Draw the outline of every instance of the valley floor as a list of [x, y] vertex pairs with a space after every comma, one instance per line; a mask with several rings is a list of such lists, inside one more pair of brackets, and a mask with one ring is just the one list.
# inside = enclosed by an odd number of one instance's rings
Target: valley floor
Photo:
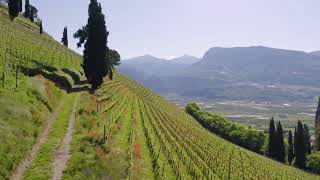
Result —
[[282, 121], [281, 122], [285, 130], [291, 130], [293, 131], [297, 124], [298, 119], [305, 124], [307, 124], [311, 131], [311, 134], [314, 134], [314, 123], [315, 115], [317, 104], [313, 103], [282, 103], [260, 102], [237, 101], [219, 100], [200, 98], [192, 98], [176, 96], [167, 96], [166, 99], [167, 99], [179, 107], [184, 109], [187, 104], [194, 101], [206, 111], [215, 113], [219, 114], [223, 116], [227, 119], [234, 122], [251, 126], [260, 129], [264, 130], [268, 130], [269, 126], [269, 121], [272, 116], [278, 121]]

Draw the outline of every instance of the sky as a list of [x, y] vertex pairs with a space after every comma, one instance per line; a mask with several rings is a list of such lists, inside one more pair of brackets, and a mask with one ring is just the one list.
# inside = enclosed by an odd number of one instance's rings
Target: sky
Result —
[[[108, 46], [118, 51], [124, 59], [149, 54], [162, 58], [172, 58], [181, 56], [185, 54], [202, 57], [207, 50], [212, 47], [238, 47], [259, 45], [277, 48], [308, 51], [320, 50], [320, 0], [314, 0], [98, 0], [102, 5], [103, 11], [106, 16], [107, 27], [110, 32]], [[70, 47], [80, 52], [83, 50], [75, 48], [77, 40], [72, 39], [72, 34], [87, 22], [89, 0], [30, 0], [39, 10], [45, 31], [60, 41], [64, 26], [68, 26]]]

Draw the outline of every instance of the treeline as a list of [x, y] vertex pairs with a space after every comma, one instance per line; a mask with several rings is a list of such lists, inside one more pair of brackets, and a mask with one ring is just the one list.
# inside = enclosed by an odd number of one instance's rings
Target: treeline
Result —
[[[8, 0], [1, 3], [6, 3], [8, 7], [9, 13], [10, 16], [13, 21], [19, 14], [20, 13], [22, 13], [23, 9], [23, 5], [22, 0]], [[30, 19], [33, 22], [35, 22], [35, 20], [38, 16], [37, 17], [38, 12], [37, 8], [34, 6], [30, 4], [29, 0], [25, 0], [25, 7], [24, 11], [23, 16]], [[41, 22], [39, 19], [38, 21], [39, 25]]]
[[317, 168], [316, 166], [315, 159], [317, 159], [317, 156], [309, 156], [312, 158], [307, 158], [312, 152], [311, 142], [311, 138], [308, 126], [305, 124], [303, 125], [300, 120], [294, 130], [294, 136], [290, 130], [288, 133], [287, 146], [284, 138], [284, 134], [280, 121], [275, 128], [275, 122], [273, 118], [271, 118], [270, 121], [269, 129], [268, 148], [266, 152], [266, 155], [271, 158], [280, 162], [285, 163], [291, 164], [301, 169], [307, 169], [315, 172], [314, 169], [319, 168], [319, 164]]
[[240, 125], [230, 122], [226, 120], [222, 117], [218, 115], [205, 112], [201, 110], [199, 106], [195, 103], [191, 103], [186, 106], [186, 112], [192, 116], [204, 127], [210, 131], [214, 133], [219, 135], [225, 139], [233, 143], [255, 152], [258, 153], [263, 154], [263, 147], [266, 139], [266, 135], [261, 131], [246, 126]]

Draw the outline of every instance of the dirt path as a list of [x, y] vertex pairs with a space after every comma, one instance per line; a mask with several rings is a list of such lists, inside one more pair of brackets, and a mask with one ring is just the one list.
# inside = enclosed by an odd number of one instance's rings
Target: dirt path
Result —
[[60, 149], [59, 149], [54, 152], [53, 167], [53, 180], [59, 180], [62, 178], [63, 172], [68, 161], [70, 157], [70, 146], [72, 138], [73, 129], [74, 127], [77, 103], [79, 96], [79, 94], [78, 94], [74, 102], [72, 111], [70, 119], [69, 124], [68, 130], [65, 137], [63, 141], [63, 144]]
[[61, 100], [58, 105], [54, 112], [52, 114], [49, 120], [48, 121], [46, 128], [43, 131], [38, 138], [36, 143], [33, 147], [27, 158], [20, 162], [20, 164], [19, 164], [11, 177], [12, 180], [20, 180], [25, 170], [30, 166], [32, 162], [35, 158], [39, 151], [41, 146], [46, 140], [51, 129], [55, 121], [57, 116], [61, 109], [64, 101], [62, 100]]

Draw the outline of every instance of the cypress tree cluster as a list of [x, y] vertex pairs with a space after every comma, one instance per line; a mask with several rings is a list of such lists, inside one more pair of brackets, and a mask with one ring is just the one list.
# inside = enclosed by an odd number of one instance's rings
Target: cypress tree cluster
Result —
[[295, 144], [294, 143], [295, 153], [295, 166], [296, 166], [303, 169], [304, 168], [305, 168], [306, 153], [305, 142], [304, 129], [302, 124], [299, 120], [298, 122], [298, 125], [296, 129]]
[[304, 137], [305, 147], [305, 151], [307, 154], [311, 154], [311, 142], [310, 138], [311, 139], [308, 126], [307, 126], [305, 123], [303, 127], [304, 129]]
[[292, 133], [293, 132], [289, 131], [288, 140], [288, 162], [291, 166], [291, 164], [294, 158], [294, 153], [293, 140]]
[[26, 0], [25, 3], [25, 10], [24, 15], [27, 19], [30, 15], [30, 5], [29, 0]]
[[8, 2], [8, 6], [9, 14], [12, 20], [18, 16], [21, 11], [22, 13], [22, 0], [9, 0]]
[[[294, 132], [294, 136], [292, 136], [292, 132], [289, 131], [288, 139], [287, 160], [290, 165], [294, 161], [294, 165], [302, 169], [306, 168], [306, 155], [311, 154], [311, 146], [309, 129], [306, 124], [302, 125], [302, 124], [299, 120]], [[286, 150], [284, 140], [284, 135], [281, 123], [279, 121], [275, 129], [275, 123], [273, 118], [271, 118], [269, 128], [269, 141], [267, 155], [271, 158], [284, 163], [286, 162]]]
[[276, 156], [276, 149], [275, 151], [276, 147], [275, 148], [276, 144], [276, 134], [275, 130], [276, 131], [274, 122], [274, 118], [273, 117], [270, 119], [269, 130], [269, 136], [268, 153], [267, 152], [268, 157], [269, 157], [274, 159]]
[[277, 123], [277, 127], [275, 129], [275, 123], [273, 118], [270, 119], [269, 132], [269, 138], [268, 151], [267, 155], [271, 158], [276, 160], [280, 162], [285, 162], [286, 153], [285, 151], [284, 138], [282, 126], [280, 122]]
[[276, 141], [275, 146], [276, 144], [276, 149], [275, 147], [276, 153], [276, 160], [278, 160], [280, 162], [285, 162], [286, 153], [285, 150], [284, 138], [282, 126], [280, 122], [278, 122], [276, 132], [276, 138], [275, 136]]
[[29, 18], [31, 22], [34, 22], [35, 17], [35, 13], [33, 7], [30, 11], [30, 13]]
[[34, 7], [30, 4], [29, 0], [26, 0], [25, 3], [25, 8], [24, 17], [29, 18], [31, 22], [34, 22], [35, 17], [37, 16], [36, 13], [37, 13], [35, 7]]
[[68, 34], [67, 27], [65, 27], [63, 31], [63, 36], [61, 42], [65, 47], [68, 47]]

